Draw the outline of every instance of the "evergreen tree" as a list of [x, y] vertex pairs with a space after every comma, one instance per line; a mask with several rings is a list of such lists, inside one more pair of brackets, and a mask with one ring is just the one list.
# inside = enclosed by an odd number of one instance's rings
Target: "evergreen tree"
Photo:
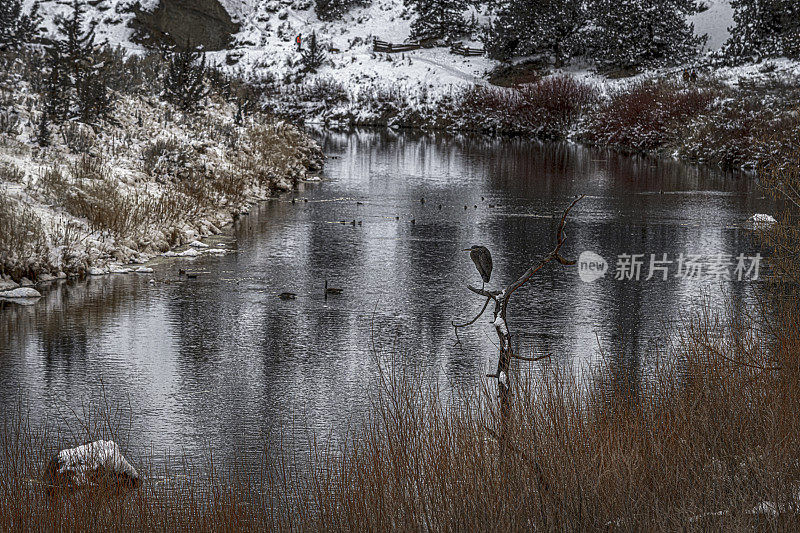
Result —
[[59, 123], [63, 122], [69, 117], [70, 101], [70, 85], [67, 74], [65, 61], [61, 55], [59, 47], [55, 46], [47, 47], [46, 62], [47, 73], [44, 84], [42, 97], [45, 101], [45, 113], [49, 120]]
[[696, 13], [698, 9], [695, 0], [590, 0], [590, 11], [594, 21], [594, 28], [590, 35], [590, 43], [595, 61], [600, 68], [630, 68], [658, 64], [676, 64], [694, 56], [707, 37], [695, 37], [693, 25], [688, 22], [688, 16]]
[[734, 9], [734, 26], [730, 29], [731, 36], [722, 50], [722, 54], [735, 59], [759, 61], [766, 57], [777, 57], [784, 56], [795, 59], [800, 58], [800, 5], [794, 0], [731, 0], [731, 4]]
[[199, 103], [209, 92], [204, 83], [206, 72], [205, 55], [196, 50], [192, 50], [187, 48], [186, 50], [174, 50], [168, 53], [167, 60], [167, 67], [163, 83], [164, 87], [163, 98], [172, 103], [182, 110], [187, 112], [195, 109]]
[[58, 16], [55, 21], [57, 30], [61, 38], [54, 41], [48, 51], [50, 67], [47, 89], [49, 106], [48, 113], [54, 120], [62, 121], [68, 117], [74, 117], [85, 123], [97, 125], [100, 119], [110, 119], [112, 102], [107, 80], [109, 74], [107, 65], [101, 60], [102, 50], [95, 42], [96, 21], [86, 21], [85, 16], [86, 5], [79, 0], [72, 0], [70, 16]]
[[0, 48], [15, 47], [35, 41], [41, 30], [41, 25], [42, 19], [38, 12], [39, 5], [38, 2], [34, 4], [30, 12], [26, 13], [23, 10], [22, 0], [0, 0]]
[[47, 116], [47, 112], [43, 112], [40, 117], [37, 129], [36, 140], [37, 144], [41, 147], [45, 147], [50, 146], [51, 142], [51, 133], [49, 128], [49, 124]]
[[406, 5], [415, 10], [417, 17], [411, 25], [411, 37], [416, 40], [443, 39], [451, 40], [463, 36], [467, 31], [468, 26], [463, 14], [468, 5], [467, 0], [406, 0]]
[[83, 26], [87, 26], [85, 19], [85, 4], [78, 0], [72, 0], [72, 11], [69, 17], [59, 16], [55, 20], [57, 30], [62, 38], [55, 43], [64, 62], [69, 68], [72, 86], [75, 87], [85, 67], [87, 67], [95, 50], [95, 29], [98, 21], [90, 21], [85, 31]]
[[486, 49], [490, 56], [497, 59], [506, 60], [516, 56], [532, 55], [544, 53], [552, 55], [559, 66], [572, 57], [582, 52], [581, 48], [583, 39], [581, 33], [589, 20], [585, 0], [508, 0], [497, 7], [496, 16], [489, 28], [484, 40]]
[[99, 119], [108, 120], [112, 119], [113, 102], [108, 87], [107, 70], [103, 64], [88, 66], [82, 74], [75, 88], [77, 118], [84, 123], [97, 125]]
[[316, 69], [321, 66], [325, 59], [325, 55], [317, 39], [316, 33], [312, 31], [312, 34], [308, 41], [308, 46], [301, 54], [304, 69], [309, 72], [316, 72]]

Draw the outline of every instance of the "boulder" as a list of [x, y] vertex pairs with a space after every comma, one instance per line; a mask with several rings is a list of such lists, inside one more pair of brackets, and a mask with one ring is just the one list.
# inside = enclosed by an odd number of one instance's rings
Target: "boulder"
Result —
[[50, 493], [60, 489], [73, 490], [95, 487], [112, 488], [116, 490], [133, 489], [141, 485], [140, 476], [133, 466], [125, 459], [116, 443], [112, 441], [99, 440], [73, 448], [60, 451], [51, 459], [46, 468], [44, 476], [44, 481]]
[[130, 24], [137, 31], [133, 39], [145, 45], [154, 46], [165, 44], [182, 48], [192, 48], [201, 47], [207, 51], [225, 49], [232, 39], [232, 35], [239, 31], [240, 25], [234, 22], [218, 0], [161, 0], [154, 11], [147, 11], [139, 7], [134, 8], [135, 17]]
[[5, 291], [0, 291], [0, 297], [4, 298], [17, 299], [25, 299], [40, 298], [42, 295], [35, 289], [28, 287], [23, 287], [19, 288]]

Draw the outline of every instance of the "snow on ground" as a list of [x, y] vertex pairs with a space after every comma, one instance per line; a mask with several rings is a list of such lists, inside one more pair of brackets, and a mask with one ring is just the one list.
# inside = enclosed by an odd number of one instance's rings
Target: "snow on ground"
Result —
[[[497, 63], [485, 57], [464, 57], [451, 54], [447, 48], [431, 48], [396, 54], [374, 53], [372, 42], [374, 38], [395, 43], [408, 41], [412, 16], [399, 0], [376, 0], [369, 6], [356, 8], [347, 13], [341, 21], [329, 22], [320, 21], [314, 12], [313, 3], [307, 0], [298, 0], [289, 6], [275, 2], [251, 2], [251, 11], [245, 15], [241, 32], [236, 35], [233, 51], [242, 57], [235, 69], [247, 76], [276, 75], [280, 80], [298, 70], [300, 58], [295, 42], [296, 35], [300, 35], [306, 45], [313, 31], [327, 52], [328, 60], [315, 77], [333, 79], [353, 91], [376, 85], [388, 87], [426, 88], [430, 91], [448, 91], [453, 86], [482, 83], [484, 75]], [[220, 65], [224, 65], [228, 52], [214, 52], [209, 55]], [[471, 46], [480, 47], [479, 43], [467, 39]]]
[[[98, 41], [106, 41], [115, 46], [119, 46], [134, 51], [141, 50], [141, 47], [130, 42], [133, 31], [128, 24], [133, 17], [131, 9], [138, 0], [101, 0], [87, 3], [87, 17], [97, 22], [96, 33]], [[55, 21], [58, 16], [68, 16], [71, 12], [71, 3], [63, 0], [25, 0], [25, 9], [30, 9], [34, 3], [38, 2], [40, 11], [43, 17], [45, 32], [49, 35], [55, 35]], [[140, 0], [142, 5], [146, 6], [149, 2], [157, 4], [159, 0]]]
[[[452, 54], [445, 47], [427, 48], [399, 54], [374, 53], [371, 46], [374, 38], [396, 43], [408, 41], [414, 14], [404, 4], [404, 0], [373, 0], [370, 5], [351, 9], [341, 20], [329, 22], [319, 20], [314, 11], [314, 0], [219, 0], [234, 20], [241, 24], [241, 31], [235, 35], [229, 51], [208, 52], [209, 61], [248, 78], [270, 76], [293, 85], [317, 79], [335, 80], [352, 94], [389, 88], [413, 94], [423, 90], [433, 99], [460, 86], [485, 83], [486, 74], [498, 63], [484, 56], [467, 58]], [[130, 42], [132, 30], [127, 26], [133, 15], [129, 14], [137, 0], [100, 0], [90, 4], [89, 15], [100, 22], [97, 31], [99, 37], [129, 50], [138, 51], [141, 47]], [[697, 34], [708, 34], [707, 51], [718, 50], [728, 38], [733, 21], [733, 10], [729, 0], [701, 0], [708, 9], [691, 17]], [[300, 80], [297, 74], [301, 69], [300, 57], [294, 40], [299, 34], [306, 45], [313, 31], [327, 52], [326, 64], [315, 74]], [[635, 80], [608, 80], [583, 67], [563, 70], [606, 89]], [[61, 0], [42, 0], [41, 9], [49, 29], [53, 29], [52, 19], [58, 14], [66, 14], [70, 8]], [[464, 39], [465, 45], [481, 47], [478, 31]], [[732, 78], [739, 76], [758, 76], [760, 72], [744, 69], [740, 72], [726, 72]], [[154, 9], [160, 0], [138, 0], [143, 9]], [[484, 13], [475, 12], [477, 19], [484, 22], [487, 18]], [[29, 6], [36, 0], [25, 0]]]
[[[220, 228], [231, 221], [232, 214], [246, 211], [251, 203], [268, 197], [272, 190], [290, 190], [294, 181], [305, 177], [309, 166], [319, 166], [316, 160], [309, 165], [303, 152], [310, 149], [310, 160], [317, 159], [317, 149], [313, 141], [293, 127], [282, 123], [247, 121], [241, 127], [233, 124], [234, 107], [226, 102], [211, 98], [202, 116], [182, 115], [157, 98], [120, 95], [115, 116], [120, 123], [97, 133], [86, 127], [93, 141], [86, 156], [74, 152], [61, 143], [61, 134], [51, 127], [54, 145], [42, 150], [35, 143], [35, 118], [22, 108], [20, 131], [15, 135], [0, 135], [0, 164], [22, 171], [22, 179], [7, 181], [0, 177], [0, 195], [18, 211], [23, 210], [34, 214], [46, 236], [47, 246], [35, 256], [13, 259], [14, 264], [26, 261], [41, 280], [84, 272], [96, 275], [133, 271], [122, 265], [146, 262], [176, 244], [192, 242], [203, 236], [220, 233]], [[229, 168], [241, 181], [240, 196], [192, 197], [191, 213], [180, 211], [180, 198], [187, 198], [179, 177], [172, 176], [167, 168], [148, 173], [144, 166], [144, 153], [159, 141], [173, 141], [186, 156], [188, 168], [201, 167], [212, 173]], [[117, 196], [112, 197], [131, 217], [131, 224], [141, 224], [114, 231], [93, 227], [89, 221], [68, 211], [61, 197], [56, 198], [47, 176], [57, 172], [66, 190], [65, 197], [89, 197], [92, 186], [107, 182]], [[274, 150], [281, 142], [285, 155], [267, 153], [267, 159], [253, 160], [264, 173], [271, 176], [269, 183], [254, 181], [247, 177], [248, 170], [237, 163], [239, 154], [259, 154], [258, 139], [268, 139], [270, 144], [263, 149]], [[75, 173], [83, 158], [99, 162], [103, 174], [77, 179]], [[168, 254], [180, 257], [198, 256], [202, 253], [226, 253], [218, 248], [200, 250], [191, 246], [185, 251]], [[16, 87], [15, 99], [32, 98], [31, 90], [24, 81]], [[237, 150], [230, 151], [225, 132], [235, 132], [238, 140]], [[159, 209], [165, 210], [172, 220], [154, 218]], [[169, 152], [160, 157], [167, 161]]]

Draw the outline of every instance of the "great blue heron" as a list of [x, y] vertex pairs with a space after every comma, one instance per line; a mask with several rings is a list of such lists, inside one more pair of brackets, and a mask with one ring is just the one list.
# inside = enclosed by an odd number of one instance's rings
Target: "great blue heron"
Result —
[[482, 278], [484, 284], [490, 281], [491, 274], [493, 265], [490, 251], [486, 247], [478, 245], [474, 245], [469, 249], [464, 249], [463, 251], [470, 251], [470, 256]]

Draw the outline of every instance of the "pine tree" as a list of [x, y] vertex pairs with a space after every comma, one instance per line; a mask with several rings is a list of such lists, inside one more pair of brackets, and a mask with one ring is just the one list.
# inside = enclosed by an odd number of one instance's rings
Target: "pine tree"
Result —
[[45, 112], [49, 120], [59, 123], [63, 122], [68, 118], [70, 106], [70, 85], [67, 72], [65, 71], [66, 65], [58, 47], [56, 46], [51, 46], [47, 48], [46, 59], [46, 64], [47, 72], [44, 84], [42, 98], [46, 101]]
[[411, 38], [418, 40], [441, 39], [453, 40], [464, 35], [467, 30], [467, 22], [462, 15], [468, 6], [467, 0], [406, 0], [406, 5], [415, 10], [417, 17], [411, 25]]
[[40, 117], [38, 124], [37, 130], [36, 139], [37, 144], [41, 147], [45, 147], [50, 146], [51, 142], [51, 133], [49, 129], [49, 124], [47, 116], [47, 112], [43, 112]]
[[308, 46], [302, 53], [302, 61], [305, 71], [312, 72], [316, 72], [316, 69], [321, 66], [325, 59], [325, 55], [317, 39], [316, 33], [312, 31], [312, 34], [308, 41]]
[[800, 5], [794, 0], [731, 0], [731, 4], [734, 9], [734, 26], [730, 29], [731, 36], [721, 51], [723, 55], [734, 59], [759, 61], [766, 57], [775, 57], [784, 56], [795, 59], [800, 58]]
[[39, 6], [38, 2], [34, 4], [30, 12], [26, 13], [23, 10], [22, 0], [0, 0], [0, 48], [17, 47], [35, 41], [40, 34], [42, 18], [38, 12]]
[[107, 81], [108, 68], [100, 58], [102, 50], [95, 42], [95, 29], [97, 24], [94, 20], [87, 22], [85, 18], [86, 5], [79, 0], [72, 0], [72, 10], [68, 17], [60, 16], [55, 19], [57, 31], [61, 38], [55, 41], [48, 51], [51, 69], [47, 87], [49, 106], [48, 113], [52, 119], [62, 121], [67, 117], [74, 117], [85, 123], [97, 126], [100, 119], [111, 119], [112, 101]]
[[187, 47], [186, 51], [173, 49], [167, 56], [167, 67], [163, 83], [164, 87], [163, 98], [172, 103], [185, 112], [193, 111], [204, 97], [208, 95], [209, 91], [204, 84], [206, 72], [205, 55], [196, 50], [192, 50]]
[[594, 21], [594, 28], [590, 35], [590, 44], [595, 61], [600, 68], [634, 68], [647, 65], [676, 64], [695, 55], [707, 37], [695, 37], [693, 25], [687, 21], [689, 16], [697, 12], [698, 8], [695, 0], [590, 0], [590, 12]]
[[532, 55], [544, 53], [551, 55], [559, 66], [582, 51], [582, 31], [588, 22], [588, 14], [584, 0], [508, 0], [497, 7], [496, 16], [484, 39], [486, 48], [490, 56], [497, 59], [506, 60], [516, 56]]
[[72, 0], [72, 11], [70, 17], [58, 16], [55, 21], [57, 30], [62, 38], [56, 42], [60, 54], [70, 70], [72, 86], [76, 85], [82, 73], [83, 69], [89, 66], [90, 59], [95, 50], [95, 29], [98, 21], [91, 20], [84, 32], [85, 20], [85, 5], [79, 0]]
[[76, 110], [77, 118], [82, 122], [89, 124], [98, 125], [98, 120], [112, 120], [113, 102], [108, 88], [107, 71], [104, 65], [94, 65], [83, 72], [76, 86]]

